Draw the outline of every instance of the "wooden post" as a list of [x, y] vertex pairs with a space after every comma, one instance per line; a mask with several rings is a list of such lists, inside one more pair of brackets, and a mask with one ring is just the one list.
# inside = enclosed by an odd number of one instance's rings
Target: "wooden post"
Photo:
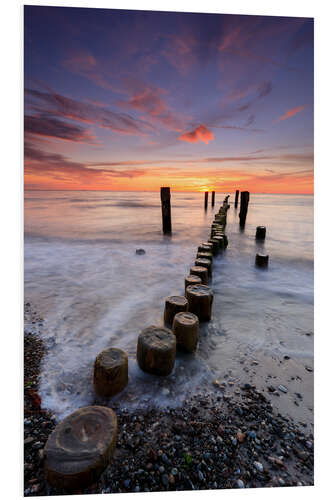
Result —
[[239, 191], [239, 190], [236, 190], [235, 196], [235, 200], [234, 205], [236, 209], [238, 205]]
[[204, 201], [205, 210], [207, 210], [208, 204], [208, 192], [205, 192], [205, 203]]
[[212, 191], [212, 197], [211, 204], [213, 208], [215, 204], [215, 191]]
[[161, 201], [162, 211], [162, 217], [163, 233], [166, 234], [170, 234], [172, 233], [171, 224], [171, 216], [170, 191], [170, 187], [161, 187], [160, 190]]
[[264, 240], [266, 235], [266, 227], [264, 226], [258, 226], [256, 229], [256, 239], [259, 240]]
[[261, 267], [265, 268], [268, 266], [269, 256], [269, 255], [260, 254], [256, 254], [255, 263], [255, 264], [257, 267]]
[[248, 206], [249, 200], [249, 193], [248, 191], [245, 191], [241, 192], [241, 201], [239, 217], [240, 219], [240, 226], [244, 228], [245, 224], [247, 213]]

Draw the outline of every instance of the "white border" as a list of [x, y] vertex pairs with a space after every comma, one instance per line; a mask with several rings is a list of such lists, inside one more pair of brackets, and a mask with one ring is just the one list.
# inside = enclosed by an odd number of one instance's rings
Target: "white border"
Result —
[[[332, 493], [332, 414], [329, 408], [332, 389], [332, 375], [329, 369], [332, 362], [332, 319], [328, 312], [332, 307], [332, 210], [331, 206], [332, 164], [331, 160], [332, 126], [332, 95], [333, 89], [332, 72], [332, 8], [327, 1], [253, 0], [234, 0], [230, 2], [187, 0], [158, 0], [154, 2], [146, 0], [125, 0], [121, 4], [112, 0], [84, 1], [80, 0], [43, 2], [31, 0], [24, 3], [31, 5], [42, 5], [117, 8], [151, 10], [229, 13], [311, 17], [315, 17], [315, 235], [315, 481], [315, 488], [258, 489], [242, 491], [230, 490], [191, 492], [178, 493], [177, 498], [221, 497], [230, 498], [280, 498], [282, 493], [285, 498], [330, 498]], [[23, 392], [22, 387], [23, 372], [22, 351], [23, 327], [22, 309], [23, 299], [23, 228], [22, 107], [22, 0], [8, 0], [2, 3], [1, 20], [1, 93], [2, 101], [1, 112], [2, 176], [0, 201], [1, 205], [1, 283], [2, 327], [1, 400], [2, 404], [1, 419], [2, 438], [1, 469], [2, 477], [1, 492], [3, 498], [19, 498], [23, 492], [22, 437]], [[147, 500], [170, 498], [174, 493], [143, 494]], [[131, 493], [126, 498], [138, 498]], [[88, 498], [101, 498], [94, 494]]]

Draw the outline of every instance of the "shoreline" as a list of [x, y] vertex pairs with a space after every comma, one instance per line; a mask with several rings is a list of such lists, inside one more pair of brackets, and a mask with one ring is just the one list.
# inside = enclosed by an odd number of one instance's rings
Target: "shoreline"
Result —
[[[118, 402], [112, 406], [117, 415], [119, 428], [116, 450], [113, 459], [96, 484], [84, 490], [73, 492], [78, 494], [91, 493], [170, 491], [287, 486], [313, 486], [313, 435], [306, 424], [300, 425], [290, 418], [282, 415], [273, 408], [268, 398], [253, 385], [244, 384], [239, 387], [240, 394], [237, 398], [223, 393], [216, 387], [216, 394], [190, 396], [181, 407], [130, 411], [122, 408]], [[38, 389], [40, 363], [47, 349], [39, 333], [43, 327], [43, 320], [29, 303], [25, 301], [24, 365], [24, 496], [69, 494], [49, 487], [46, 483], [43, 471], [43, 449], [48, 437], [56, 425], [56, 417], [50, 412], [42, 409]]]

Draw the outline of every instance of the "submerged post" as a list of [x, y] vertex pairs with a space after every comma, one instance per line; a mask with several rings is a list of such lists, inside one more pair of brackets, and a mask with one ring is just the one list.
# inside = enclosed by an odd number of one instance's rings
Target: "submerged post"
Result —
[[212, 197], [211, 204], [213, 208], [215, 204], [215, 191], [212, 191]]
[[208, 192], [205, 192], [205, 203], [204, 201], [205, 210], [207, 210], [208, 204]]
[[244, 228], [245, 224], [247, 213], [248, 206], [249, 200], [249, 193], [248, 191], [245, 191], [241, 192], [241, 201], [239, 217], [240, 219], [240, 226]]
[[236, 190], [235, 196], [235, 200], [234, 205], [236, 209], [238, 205], [239, 191], [239, 190]]
[[171, 226], [171, 211], [170, 196], [171, 198], [170, 191], [170, 187], [162, 187], [161, 186], [160, 191], [162, 210], [162, 217], [163, 233], [166, 234], [171, 234], [172, 231]]

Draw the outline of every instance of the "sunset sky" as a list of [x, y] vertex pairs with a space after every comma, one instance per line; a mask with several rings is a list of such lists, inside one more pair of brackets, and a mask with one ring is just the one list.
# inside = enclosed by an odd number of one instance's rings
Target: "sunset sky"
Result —
[[72, 8], [26, 6], [24, 10], [25, 150], [25, 189], [155, 190], [166, 184], [176, 191], [200, 191], [211, 190], [231, 192], [236, 189], [270, 193], [313, 193], [313, 19], [206, 14], [172, 13]]

